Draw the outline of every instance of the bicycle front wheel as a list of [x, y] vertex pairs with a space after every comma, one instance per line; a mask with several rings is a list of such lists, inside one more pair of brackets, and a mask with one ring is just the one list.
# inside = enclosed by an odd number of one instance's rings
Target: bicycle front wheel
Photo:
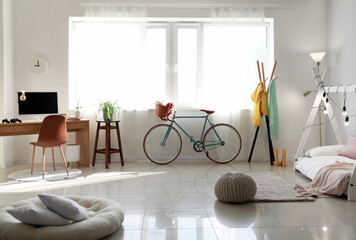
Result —
[[174, 127], [170, 127], [170, 125], [166, 124], [158, 124], [150, 129], [147, 133], [144, 139], [143, 144], [143, 148], [146, 156], [153, 162], [160, 165], [167, 164], [173, 161], [177, 158], [181, 151], [182, 145], [182, 140], [180, 135], [178, 131]]
[[207, 152], [207, 155], [209, 159], [217, 163], [221, 163], [222, 164], [227, 163], [233, 160], [237, 157], [241, 150], [242, 144], [241, 138], [239, 132], [232, 126], [228, 124], [221, 123], [209, 128], [205, 134], [203, 140], [203, 144], [204, 148]]

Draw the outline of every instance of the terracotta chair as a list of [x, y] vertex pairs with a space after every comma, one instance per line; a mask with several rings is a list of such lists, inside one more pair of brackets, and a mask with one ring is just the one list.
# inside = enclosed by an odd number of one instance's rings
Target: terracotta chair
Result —
[[61, 145], [67, 142], [67, 135], [66, 118], [61, 115], [50, 115], [45, 118], [42, 123], [39, 135], [37, 142], [31, 142], [30, 144], [34, 145], [33, 150], [32, 162], [31, 171], [31, 175], [33, 172], [33, 167], [34, 163], [35, 151], [36, 146], [43, 148], [42, 159], [42, 169], [43, 171], [42, 178], [44, 178], [45, 164], [45, 148], [51, 148], [52, 150], [53, 168], [55, 172], [54, 148], [55, 147], [59, 147], [61, 154], [67, 174], [69, 176], [66, 162]]

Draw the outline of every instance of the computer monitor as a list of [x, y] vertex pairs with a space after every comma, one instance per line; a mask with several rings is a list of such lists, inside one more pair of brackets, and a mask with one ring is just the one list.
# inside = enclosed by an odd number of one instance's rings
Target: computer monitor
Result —
[[58, 107], [57, 92], [25, 92], [26, 97], [25, 101], [21, 101], [20, 98], [22, 92], [18, 92], [18, 103], [19, 115], [25, 115], [34, 114], [32, 115], [41, 114], [58, 114]]

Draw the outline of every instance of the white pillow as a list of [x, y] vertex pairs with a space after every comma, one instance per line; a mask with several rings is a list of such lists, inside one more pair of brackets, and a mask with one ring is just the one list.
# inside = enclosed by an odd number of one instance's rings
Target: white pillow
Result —
[[322, 146], [313, 148], [307, 151], [304, 155], [307, 157], [326, 156], [337, 156], [345, 147], [345, 145], [332, 145], [328, 146]]
[[24, 223], [39, 226], [59, 226], [71, 224], [71, 222], [65, 218], [46, 208], [41, 207], [33, 205], [26, 205], [28, 206], [23, 206], [12, 209], [6, 211], [10, 214], [15, 218]]
[[76, 202], [72, 200], [62, 196], [49, 194], [40, 194], [38, 196], [44, 205], [49, 209], [53, 211], [67, 219], [74, 221], [80, 221], [84, 220], [88, 218], [88, 216], [84, 209]]

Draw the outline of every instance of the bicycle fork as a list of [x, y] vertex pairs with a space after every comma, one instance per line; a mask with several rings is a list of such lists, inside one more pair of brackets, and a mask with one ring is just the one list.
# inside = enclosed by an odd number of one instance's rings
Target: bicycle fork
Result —
[[161, 143], [160, 144], [161, 146], [165, 146], [167, 140], [173, 126], [173, 122], [172, 122], [167, 130], [165, 135]]

